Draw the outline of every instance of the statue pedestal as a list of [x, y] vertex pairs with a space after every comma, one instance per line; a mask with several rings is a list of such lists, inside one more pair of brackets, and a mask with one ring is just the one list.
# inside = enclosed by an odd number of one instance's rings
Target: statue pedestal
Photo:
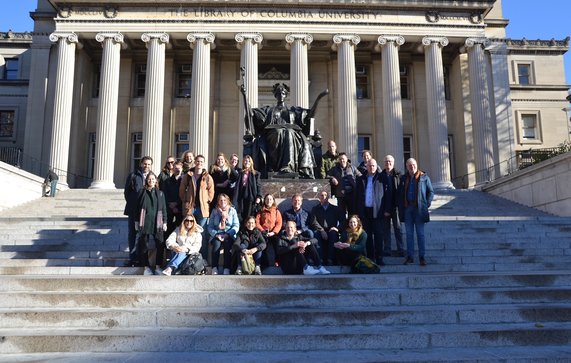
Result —
[[329, 179], [261, 179], [262, 189], [263, 195], [270, 193], [277, 199], [290, 199], [293, 195], [297, 193], [301, 194], [304, 199], [316, 199], [319, 192], [323, 190], [330, 192]]

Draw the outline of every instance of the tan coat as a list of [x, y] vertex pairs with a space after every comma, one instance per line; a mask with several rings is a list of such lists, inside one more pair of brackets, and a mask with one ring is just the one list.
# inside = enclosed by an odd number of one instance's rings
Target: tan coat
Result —
[[[196, 203], [196, 182], [194, 176], [194, 171], [191, 169], [190, 171], [183, 175], [179, 190], [179, 195], [182, 201], [183, 208], [183, 216], [185, 216], [192, 213]], [[200, 179], [199, 192], [199, 196], [200, 208], [202, 213], [202, 217], [206, 218], [209, 217], [209, 203], [214, 199], [214, 182], [212, 178], [205, 169], [202, 173], [202, 178]]]

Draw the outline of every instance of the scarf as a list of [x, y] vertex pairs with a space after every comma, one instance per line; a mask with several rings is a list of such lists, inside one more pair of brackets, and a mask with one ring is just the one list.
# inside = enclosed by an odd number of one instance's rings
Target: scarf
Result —
[[363, 231], [364, 230], [360, 227], [353, 231], [348, 228], [347, 231], [347, 237], [348, 235], [347, 243], [349, 243], [351, 245], [355, 244], [361, 235]]
[[219, 230], [226, 230], [226, 222], [228, 218], [229, 214], [229, 206], [224, 210], [219, 207], [217, 208], [220, 215], [221, 216], [219, 226]]

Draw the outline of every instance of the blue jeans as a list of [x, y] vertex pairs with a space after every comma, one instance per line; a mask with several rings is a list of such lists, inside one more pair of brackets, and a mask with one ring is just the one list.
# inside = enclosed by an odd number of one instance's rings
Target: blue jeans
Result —
[[413, 258], [414, 256], [414, 236], [413, 229], [417, 230], [416, 231], [417, 240], [419, 252], [419, 257], [422, 258], [425, 256], [425, 230], [424, 232], [425, 223], [416, 221], [419, 219], [418, 213], [418, 209], [414, 206], [408, 206], [405, 210], [405, 225], [406, 231], [407, 253], [408, 257]]
[[212, 268], [217, 268], [219, 264], [220, 250], [223, 246], [224, 250], [223, 261], [224, 264], [223, 267], [230, 269], [231, 265], [231, 252], [232, 246], [234, 242], [234, 239], [228, 236], [222, 241], [215, 237], [214, 237], [209, 241], [212, 245], [212, 260], [211, 262]]
[[188, 255], [184, 252], [181, 253], [173, 252], [169, 263], [167, 267], [171, 267], [174, 270], [178, 268], [178, 267], [184, 260], [187, 256]]

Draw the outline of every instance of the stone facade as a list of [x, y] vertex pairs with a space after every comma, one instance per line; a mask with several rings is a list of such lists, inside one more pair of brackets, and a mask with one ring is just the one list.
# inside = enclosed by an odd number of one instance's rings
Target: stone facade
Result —
[[[331, 91], [319, 104], [314, 125], [325, 141], [331, 139], [357, 163], [360, 150], [368, 147], [379, 160], [387, 153], [395, 154], [397, 168], [402, 169], [406, 158], [414, 156], [440, 187], [470, 187], [486, 181], [490, 175], [506, 175], [517, 150], [555, 146], [568, 138], [568, 121], [561, 109], [568, 105], [562, 55], [569, 49], [569, 41], [532, 41], [507, 39], [500, 1], [440, 1], [437, 10], [422, 1], [375, 1], [325, 3], [319, 0], [308, 0], [294, 6], [288, 1], [257, 1], [206, 2], [186, 0], [162, 6], [151, 0], [133, 2], [109, 0], [99, 7], [86, 0], [38, 0], [33, 40], [23, 54], [30, 62], [21, 69], [21, 79], [30, 79], [26, 113], [16, 120], [19, 131], [11, 145], [24, 149], [26, 169], [42, 176], [49, 165], [59, 170], [62, 182], [74, 187], [119, 188], [142, 152], [153, 156], [158, 171], [168, 154], [179, 156], [185, 147], [205, 155], [210, 163], [218, 152], [241, 154], [244, 129], [239, 84], [245, 83], [252, 107], [274, 103], [270, 90], [274, 82], [287, 83], [292, 90], [288, 102], [291, 106], [309, 106], [325, 88]], [[0, 102], [12, 102], [2, 93]], [[2, 53], [8, 45], [0, 38]]]

